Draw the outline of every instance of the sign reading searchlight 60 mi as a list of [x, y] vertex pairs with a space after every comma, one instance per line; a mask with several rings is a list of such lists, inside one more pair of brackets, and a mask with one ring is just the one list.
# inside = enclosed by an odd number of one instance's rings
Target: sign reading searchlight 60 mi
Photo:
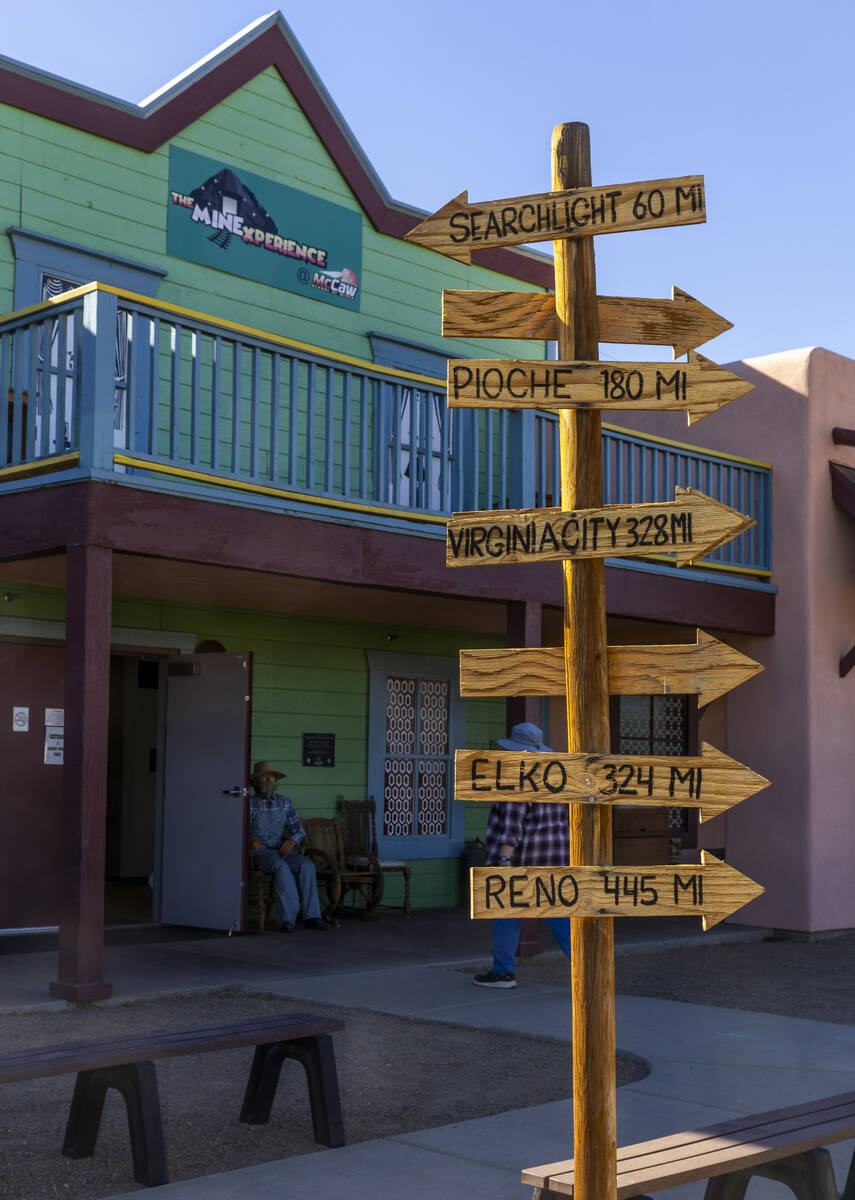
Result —
[[167, 232], [167, 252], [172, 255], [299, 294], [359, 311], [362, 264], [362, 214], [256, 175], [173, 146], [170, 150]]

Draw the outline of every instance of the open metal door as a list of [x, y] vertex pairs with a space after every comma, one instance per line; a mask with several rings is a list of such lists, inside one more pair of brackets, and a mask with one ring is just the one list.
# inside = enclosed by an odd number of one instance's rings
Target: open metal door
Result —
[[210, 653], [173, 657], [167, 663], [167, 679], [161, 839], [161, 921], [165, 923], [231, 931], [243, 928], [247, 854], [245, 843], [251, 694], [251, 659], [248, 653]]

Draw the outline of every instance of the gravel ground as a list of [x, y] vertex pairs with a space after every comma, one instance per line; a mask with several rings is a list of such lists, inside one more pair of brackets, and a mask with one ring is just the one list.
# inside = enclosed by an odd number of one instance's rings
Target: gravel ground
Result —
[[[551, 1042], [223, 990], [120, 1006], [93, 1006], [72, 1010], [0, 1016], [0, 1037], [7, 1050], [140, 1030], [151, 1031], [291, 1011], [329, 1014], [345, 1020], [346, 1029], [333, 1035], [348, 1143], [437, 1126], [519, 1107], [563, 1099], [570, 1093], [570, 1065], [567, 1050]], [[156, 1064], [172, 1181], [315, 1151], [304, 1075], [298, 1064], [285, 1062], [271, 1121], [267, 1126], [241, 1125], [237, 1120], [253, 1050], [245, 1049], [162, 1060]], [[117, 1093], [109, 1091], [95, 1157], [72, 1161], [59, 1153], [74, 1080], [73, 1075], [6, 1085], [0, 1091], [0, 1196], [5, 1200], [90, 1200], [134, 1189], [124, 1105]], [[626, 1055], [618, 1063], [619, 1085], [641, 1078], [648, 1072], [640, 1059]]]
[[[776, 938], [765, 942], [677, 948], [665, 951], [618, 955], [616, 959], [616, 992], [621, 993], [855, 1025], [855, 933], [810, 942]], [[563, 955], [548, 954], [521, 962], [518, 971], [519, 983], [532, 982], [563, 986], [569, 982], [569, 965]]]

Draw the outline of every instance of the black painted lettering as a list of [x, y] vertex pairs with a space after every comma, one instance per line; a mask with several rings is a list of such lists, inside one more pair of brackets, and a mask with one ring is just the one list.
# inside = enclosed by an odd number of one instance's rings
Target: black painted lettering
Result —
[[[494, 367], [486, 370], [483, 375], [482, 380], [482, 386], [485, 396], [490, 399], [499, 399], [503, 390], [504, 381], [502, 373], [499, 368]], [[493, 381], [489, 382], [491, 377], [493, 377]]]
[[[560, 760], [551, 760], [545, 767], [543, 772], [542, 781], [547, 790], [554, 794], [561, 792], [566, 788], [567, 780], [566, 770]], [[550, 782], [549, 776], [555, 769], [560, 777], [558, 782]]]
[[688, 785], [688, 798], [696, 798], [697, 794], [695, 790], [697, 786], [696, 771], [695, 767], [689, 767], [685, 772], [681, 772], [679, 768], [675, 765], [670, 765], [669, 793], [669, 797], [673, 798], [676, 793], [676, 789], [677, 785], [683, 786]]
[[656, 878], [655, 874], [648, 874], [640, 876], [641, 905], [646, 906], [652, 906], [658, 903], [658, 890], [647, 882]]
[[590, 208], [591, 210], [591, 218], [592, 224], [600, 224], [604, 223], [605, 217], [605, 195], [601, 193], [599, 196], [591, 198]]
[[653, 792], [654, 770], [653, 766], [649, 765], [647, 769], [647, 775], [645, 779], [643, 766], [639, 764], [637, 768], [637, 784], [641, 787], [647, 786], [647, 795], [650, 796]]
[[607, 895], [613, 895], [615, 906], [618, 906], [620, 902], [620, 896], [619, 877], [615, 875], [613, 884], [610, 884], [610, 877], [608, 872], [605, 871], [601, 873], [603, 881], [604, 893]]
[[525, 783], [529, 785], [531, 791], [536, 792], [539, 790], [534, 778], [534, 774], [539, 770], [540, 765], [539, 761], [535, 761], [526, 771], [526, 759], [520, 759], [519, 776], [519, 792], [525, 791]]
[[[578, 529], [578, 520], [574, 517], [572, 517], [564, 523], [561, 529], [561, 542], [564, 549], [571, 553], [575, 553], [579, 546]], [[568, 531], [578, 534], [573, 542], [568, 541], [567, 535]]]
[[550, 522], [546, 522], [542, 531], [538, 551], [542, 553], [545, 549], [559, 550], [559, 544]]
[[529, 908], [529, 903], [524, 898], [522, 889], [527, 882], [527, 876], [523, 874], [521, 875], [512, 875], [509, 880], [510, 888], [510, 907], [515, 908]]
[[502, 556], [505, 552], [506, 547], [503, 527], [493, 525], [487, 530], [485, 542], [485, 549], [487, 554], [491, 557], [497, 558]]
[[[698, 876], [694, 874], [690, 875], [688, 879], [683, 880], [675, 871], [673, 887], [673, 901], [675, 905], [679, 905], [681, 897], [681, 893], [688, 892], [690, 889], [692, 894], [690, 903], [696, 906], [699, 904], [698, 885]], [[684, 895], [683, 900], [687, 899]]]
[[485, 891], [485, 906], [488, 911], [492, 907], [492, 901], [495, 901], [495, 906], [500, 909], [504, 909], [505, 905], [501, 898], [501, 893], [505, 890], [506, 882], [504, 876], [500, 875], [488, 875], [484, 881]]
[[574, 876], [571, 874], [561, 875], [558, 886], [558, 898], [560, 903], [566, 907], [572, 907], [577, 903], [579, 894], [579, 888]]
[[502, 237], [502, 229], [496, 216], [493, 210], [489, 210], [484, 237], [487, 241], [491, 235], [498, 237]]
[[459, 556], [465, 530], [459, 530], [455, 540], [455, 531], [449, 527], [447, 530], [448, 540], [452, 553], [455, 558]]
[[637, 795], [637, 789], [629, 787], [633, 777], [634, 771], [634, 765], [630, 763], [628, 764], [623, 764], [617, 768], [617, 775], [623, 774], [623, 778], [619, 783], [618, 791], [621, 796], [632, 795]]
[[[513, 398], [526, 398], [528, 394], [525, 384], [525, 372], [522, 368], [514, 367], [508, 372], [505, 385], [508, 392]], [[523, 382], [521, 391], [515, 391], [513, 382], [514, 376], [520, 376]]]
[[462, 393], [469, 385], [472, 381], [473, 373], [470, 368], [463, 366], [455, 366], [452, 371], [452, 390], [455, 398], [459, 398]]
[[471, 760], [470, 773], [470, 783], [472, 791], [481, 792], [488, 792], [492, 790], [489, 784], [481, 785], [480, 781], [486, 779], [485, 775], [478, 772], [479, 765], [488, 765], [489, 760], [485, 758], [475, 758]]
[[[685, 510], [681, 512], [671, 514], [671, 522], [670, 541], [672, 545], [681, 544], [686, 544], [690, 539], [688, 535], [687, 522], [689, 515]], [[678, 538], [678, 534], [683, 535]]]
[[481, 209], [470, 214], [470, 223], [471, 237], [473, 241], [479, 241], [483, 240], [481, 234], [480, 218], [484, 215]]
[[617, 532], [621, 521], [620, 517], [616, 517], [613, 521], [606, 517], [605, 520], [611, 539], [611, 545], [613, 549], [617, 543]]
[[527, 213], [534, 217], [536, 212], [532, 204], [528, 203], [521, 206], [518, 215], [518, 219], [520, 230], [525, 233], [532, 233], [536, 231], [537, 227], [536, 221], [530, 224], [523, 224], [523, 214]]
[[599, 525], [604, 522], [604, 518], [598, 516], [596, 517], [591, 517], [589, 521], [592, 531], [592, 549], [595, 550], [598, 548], [598, 541]]
[[622, 195], [622, 190], [618, 189], [607, 192], [606, 197], [610, 203], [610, 219], [611, 223], [615, 223], [617, 219], [616, 205], [614, 201]]
[[485, 540], [487, 530], [482, 526], [471, 527], [471, 531], [467, 553], [469, 557], [484, 557], [483, 551], [479, 548]]
[[571, 206], [571, 220], [574, 227], [582, 228], [587, 224], [590, 218], [587, 212], [583, 212], [581, 215], [577, 214], [577, 206], [581, 206], [584, 210], [588, 203], [587, 197], [583, 196], [579, 196], [573, 199]]
[[569, 388], [569, 382], [565, 382], [565, 375], [568, 380], [572, 373], [572, 368], [555, 368], [552, 373], [553, 377], [553, 394], [556, 399], [572, 399], [572, 393], [568, 390], [566, 391], [562, 389]]
[[541, 899], [547, 904], [554, 907], [556, 903], [556, 883], [554, 875], [550, 875], [547, 879], [539, 875], [535, 877], [535, 907], [541, 907]]
[[531, 522], [522, 527], [516, 525], [508, 526], [511, 532], [510, 545], [511, 552], [517, 552], [520, 548], [526, 553], [530, 553], [531, 549], [532, 532]]
[[455, 243], [461, 243], [466, 241], [470, 234], [468, 216], [468, 212], [456, 212], [450, 217], [449, 222], [450, 227], [449, 234], [450, 240]]
[[516, 791], [515, 783], [501, 783], [503, 760], [497, 758], [496, 763], [495, 785], [496, 791]]

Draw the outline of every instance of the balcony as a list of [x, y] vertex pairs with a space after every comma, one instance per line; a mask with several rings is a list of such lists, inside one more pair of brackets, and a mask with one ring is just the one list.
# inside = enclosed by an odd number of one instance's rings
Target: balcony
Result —
[[[541, 507], [557, 504], [559, 495], [558, 422], [555, 413], [448, 410], [441, 380], [374, 365], [98, 284], [91, 284], [0, 320], [0, 384], [9, 398], [7, 420], [0, 423], [0, 492], [86, 478], [203, 497], [223, 502], [442, 538], [446, 519], [452, 511]], [[742, 575], [748, 585], [762, 586], [771, 572], [771, 467], [607, 426], [603, 430], [605, 502], [672, 500], [675, 485], [694, 487], [756, 518], [757, 526], [704, 559], [700, 567]]]

